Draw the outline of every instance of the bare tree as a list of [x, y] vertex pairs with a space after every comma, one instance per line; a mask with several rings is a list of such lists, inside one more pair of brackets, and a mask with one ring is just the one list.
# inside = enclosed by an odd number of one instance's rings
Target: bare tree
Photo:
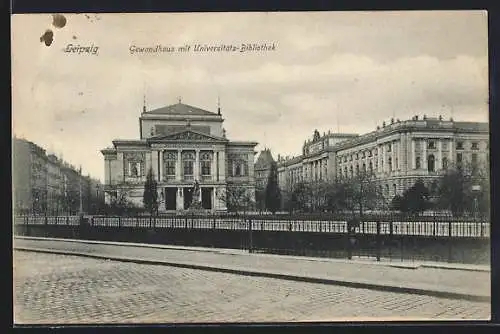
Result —
[[227, 206], [228, 211], [237, 213], [242, 212], [244, 214], [255, 207], [255, 195], [250, 190], [250, 188], [238, 185], [230, 185], [223, 191], [218, 194], [218, 198]]

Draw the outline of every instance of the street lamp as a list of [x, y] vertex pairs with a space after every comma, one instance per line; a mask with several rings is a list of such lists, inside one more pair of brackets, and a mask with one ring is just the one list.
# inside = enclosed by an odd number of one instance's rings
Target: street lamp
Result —
[[477, 221], [477, 215], [479, 210], [478, 205], [478, 195], [481, 190], [481, 186], [479, 185], [473, 185], [471, 190], [474, 195], [474, 217]]

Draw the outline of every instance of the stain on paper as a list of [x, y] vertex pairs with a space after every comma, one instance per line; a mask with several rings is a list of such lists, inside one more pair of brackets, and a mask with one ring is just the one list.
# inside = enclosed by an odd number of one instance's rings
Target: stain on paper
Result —
[[46, 46], [50, 46], [52, 44], [54, 35], [53, 31], [49, 29], [47, 30], [46, 30], [44, 34], [40, 37], [40, 42], [44, 42]]
[[52, 24], [57, 28], [62, 28], [66, 25], [67, 21], [67, 20], [64, 15], [60, 14], [54, 14], [53, 16], [53, 20]]

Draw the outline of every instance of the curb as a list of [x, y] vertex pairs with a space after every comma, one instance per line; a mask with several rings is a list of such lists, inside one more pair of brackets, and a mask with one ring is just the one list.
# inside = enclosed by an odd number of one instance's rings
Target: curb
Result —
[[149, 265], [161, 265], [182, 268], [226, 273], [247, 276], [261, 277], [279, 279], [300, 282], [333, 285], [346, 287], [379, 291], [421, 295], [443, 298], [455, 299], [482, 302], [490, 302], [492, 297], [464, 293], [434, 290], [396, 286], [391, 286], [379, 284], [349, 281], [345, 280], [320, 278], [295, 275], [237, 269], [194, 264], [153, 260], [148, 260], [139, 258], [108, 256], [81, 252], [67, 251], [48, 249], [41, 249], [25, 247], [18, 247], [14, 246], [13, 249], [20, 251], [44, 253], [86, 257], [96, 259], [117, 261]]
[[[179, 246], [156, 244], [150, 244], [110, 241], [61, 238], [31, 237], [23, 236], [14, 236], [14, 239], [29, 240], [38, 240], [53, 241], [70, 242], [86, 244], [101, 244], [112, 245], [122, 247], [135, 247], [157, 249], [162, 249], [186, 251], [197, 252], [204, 252], [229, 255], [254, 256], [254, 255], [275, 257], [280, 255], [265, 253], [251, 253], [239, 251], [234, 249], [199, 247]], [[376, 265], [411, 270], [422, 268], [468, 271], [475, 272], [486, 272], [490, 273], [491, 269], [461, 267], [448, 264], [417, 263], [377, 262], [357, 260], [351, 260], [347, 261], [341, 259], [313, 257], [292, 256], [284, 255], [290, 258], [297, 258], [303, 261], [327, 262], [349, 264], [372, 265]]]

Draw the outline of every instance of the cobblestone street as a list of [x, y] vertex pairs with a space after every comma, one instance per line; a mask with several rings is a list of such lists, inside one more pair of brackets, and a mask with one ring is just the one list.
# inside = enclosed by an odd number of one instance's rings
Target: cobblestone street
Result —
[[33, 323], [41, 324], [96, 323], [216, 322], [309, 321], [364, 320], [376, 318], [396, 319], [490, 319], [490, 303], [455, 300], [424, 296], [375, 291], [320, 284], [295, 282], [269, 278], [253, 277], [157, 265], [145, 265], [61, 255], [14, 251], [14, 315], [16, 324]]

